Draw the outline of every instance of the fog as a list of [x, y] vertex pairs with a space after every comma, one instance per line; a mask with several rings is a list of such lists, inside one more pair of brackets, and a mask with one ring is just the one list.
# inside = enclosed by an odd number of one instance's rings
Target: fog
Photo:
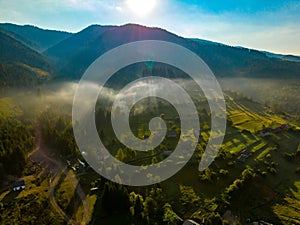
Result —
[[[278, 108], [293, 115], [299, 115], [300, 111], [300, 79], [268, 79], [234, 78], [219, 78], [218, 80], [223, 91], [232, 91], [241, 93], [254, 101], [259, 102], [270, 107]], [[29, 90], [15, 89], [11, 89], [1, 96], [4, 97], [8, 97], [13, 100], [14, 104], [21, 107], [26, 112], [33, 117], [46, 110], [51, 109], [58, 112], [67, 113], [71, 113], [74, 95], [78, 84], [77, 82], [53, 82], [51, 83], [42, 85]], [[120, 99], [125, 99], [126, 95], [140, 95], [129, 88], [125, 93], [119, 93], [120, 90], [116, 90], [111, 88], [103, 87], [99, 97], [98, 102], [108, 104], [107, 107], [114, 101], [116, 96]], [[173, 80], [185, 89], [191, 96], [194, 101], [204, 97], [203, 93], [194, 81], [182, 79]], [[164, 88], [159, 84], [154, 84], [148, 81], [139, 81], [135, 86], [134, 90], [139, 90], [146, 91], [147, 94], [155, 96], [155, 93]], [[100, 85], [89, 83], [87, 89], [88, 90], [92, 90], [96, 91], [100, 89]], [[145, 105], [139, 104], [135, 113], [141, 113], [149, 106]], [[119, 107], [121, 108], [125, 106], [125, 102], [119, 101], [120, 103]]]
[[218, 79], [224, 92], [228, 90], [241, 93], [254, 101], [258, 102], [270, 108], [278, 113], [287, 113], [295, 117], [300, 117], [300, 79], [270, 79], [248, 78], [224, 78]]

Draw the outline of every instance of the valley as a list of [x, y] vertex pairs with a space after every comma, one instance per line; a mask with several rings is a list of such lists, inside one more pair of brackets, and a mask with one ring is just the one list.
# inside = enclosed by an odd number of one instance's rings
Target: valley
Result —
[[[121, 26], [90, 26], [75, 34], [64, 32], [43, 30], [36, 27], [26, 27], [0, 24], [0, 88], [0, 224], [90, 224], [129, 225], [155, 224], [178, 225], [189, 219], [201, 224], [250, 224], [257, 221], [287, 225], [300, 224], [300, 85], [299, 81], [300, 63], [292, 57], [286, 57], [251, 49], [234, 47], [208, 41], [183, 38], [159, 28], [150, 28], [133, 24]], [[211, 112], [202, 90], [181, 70], [161, 63], [145, 62], [126, 67], [116, 73], [99, 96], [95, 109], [95, 121], [98, 134], [105, 146], [115, 158], [122, 162], [137, 166], [147, 166], [168, 159], [178, 142], [181, 132], [180, 119], [175, 108], [164, 100], [153, 97], [139, 101], [130, 112], [129, 122], [132, 133], [139, 139], [144, 140], [150, 137], [149, 122], [155, 115], [165, 121], [168, 133], [159, 146], [146, 152], [141, 152], [127, 147], [118, 140], [111, 124], [111, 110], [114, 99], [123, 86], [135, 79], [148, 76], [163, 76], [181, 85], [195, 103], [200, 123], [200, 132], [196, 149], [189, 162], [177, 173], [168, 179], [149, 186], [137, 187], [114, 183], [99, 175], [87, 162], [79, 150], [73, 133], [72, 114], [73, 98], [81, 75], [96, 58], [110, 49], [125, 43], [146, 39], [163, 40], [182, 45], [200, 56], [210, 66], [222, 88], [226, 104], [226, 131], [221, 148], [212, 164], [202, 172], [197, 169], [211, 135]], [[25, 189], [20, 191], [11, 189], [19, 179], [25, 181]], [[160, 177], [149, 174], [149, 179], [160, 181]], [[106, 172], [116, 172], [117, 168], [109, 167]], [[100, 84], [90, 84], [92, 88]]]

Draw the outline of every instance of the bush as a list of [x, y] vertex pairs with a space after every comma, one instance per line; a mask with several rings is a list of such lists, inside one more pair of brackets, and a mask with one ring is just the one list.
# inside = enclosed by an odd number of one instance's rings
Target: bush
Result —
[[291, 161], [294, 159], [295, 155], [296, 154], [290, 153], [285, 152], [283, 155], [286, 160]]
[[278, 171], [274, 168], [270, 167], [268, 167], [269, 172], [272, 174], [276, 174], [277, 172]]
[[228, 175], [229, 171], [228, 170], [220, 169], [219, 174], [222, 174], [220, 175], [224, 176]]

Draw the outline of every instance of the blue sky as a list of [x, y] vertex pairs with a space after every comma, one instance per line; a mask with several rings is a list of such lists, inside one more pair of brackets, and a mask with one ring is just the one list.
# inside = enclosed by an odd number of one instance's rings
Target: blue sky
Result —
[[[0, 0], [0, 22], [10, 22], [20, 24], [32, 24], [43, 28], [63, 30], [77, 32], [91, 24], [98, 24], [105, 25], [110, 24], [119, 25], [127, 23], [137, 23], [149, 26], [161, 27], [182, 36], [206, 39], [216, 41], [235, 46], [241, 46], [281, 53], [300, 55], [300, 1], [284, 0], [189, 0], [157, 0], [153, 10], [143, 17], [129, 7], [127, 0], [87, 0], [83, 1], [77, 0]], [[150, 7], [149, 2], [156, 0], [141, 0], [146, 8]]]

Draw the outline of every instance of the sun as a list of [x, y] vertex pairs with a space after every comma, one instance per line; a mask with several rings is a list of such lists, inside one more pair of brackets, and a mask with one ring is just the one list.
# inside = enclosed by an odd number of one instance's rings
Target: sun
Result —
[[155, 7], [157, 3], [157, 0], [127, 0], [126, 3], [129, 9], [135, 13], [137, 15], [141, 17], [144, 17], [148, 15], [152, 12]]

